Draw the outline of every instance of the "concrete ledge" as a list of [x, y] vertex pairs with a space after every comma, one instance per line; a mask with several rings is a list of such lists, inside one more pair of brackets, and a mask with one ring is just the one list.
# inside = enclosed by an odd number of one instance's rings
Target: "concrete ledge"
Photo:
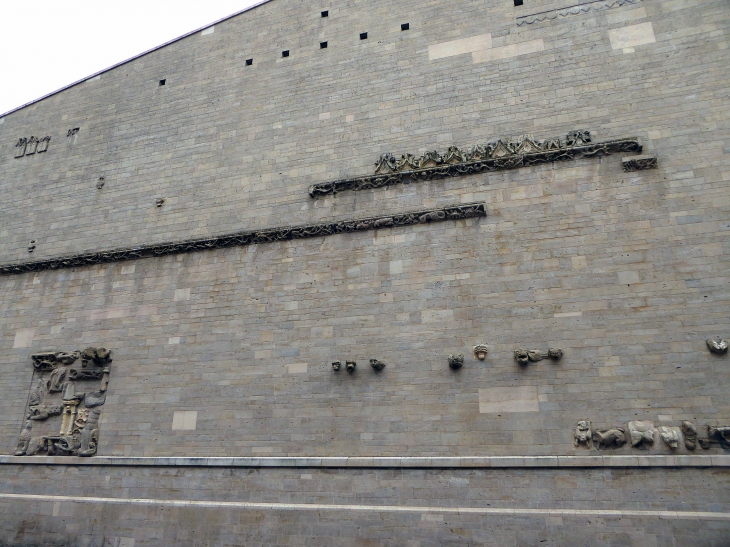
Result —
[[569, 468], [622, 467], [626, 468], [685, 467], [730, 467], [730, 455], [612, 455], [608, 456], [594, 455], [579, 456], [507, 456], [425, 457], [138, 457], [97, 456], [89, 458], [49, 456], [0, 456], [0, 465], [96, 466], [165, 467], [190, 467], [301, 468], [429, 468], [440, 469], [463, 468]]

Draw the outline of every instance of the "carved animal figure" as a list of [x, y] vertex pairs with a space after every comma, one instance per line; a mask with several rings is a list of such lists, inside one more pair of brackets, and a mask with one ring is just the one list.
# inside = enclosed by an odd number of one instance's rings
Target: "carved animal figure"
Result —
[[618, 448], [626, 444], [627, 440], [624, 428], [612, 428], [612, 429], [600, 431], [595, 431], [593, 434], [593, 441], [597, 443], [597, 449]]
[[586, 448], [591, 448], [592, 442], [592, 434], [590, 426], [590, 421], [583, 420], [578, 422], [577, 426], [574, 432], [574, 447], [582, 446]]
[[346, 361], [346, 369], [348, 373], [353, 373], [356, 367], [356, 362], [352, 361]]
[[708, 426], [708, 435], [710, 439], [715, 439], [720, 442], [721, 446], [726, 447], [730, 445], [730, 426]]
[[683, 421], [681, 426], [682, 430], [684, 436], [685, 446], [688, 450], [695, 450], [697, 443], [697, 430], [693, 423], [689, 421]]
[[341, 362], [340, 361], [336, 361], [332, 363], [332, 367], [334, 371], [339, 371], [341, 366]]
[[662, 425], [659, 429], [660, 435], [663, 441], [673, 450], [677, 449], [679, 441], [679, 436], [677, 432], [673, 429]]
[[21, 456], [26, 454], [31, 438], [31, 434], [32, 424], [30, 421], [26, 421], [21, 432], [16, 449], [14, 454], [17, 456]]
[[632, 447], [642, 448], [649, 444], [653, 444], [654, 440], [654, 430], [653, 423], [649, 421], [631, 421], [628, 425]]

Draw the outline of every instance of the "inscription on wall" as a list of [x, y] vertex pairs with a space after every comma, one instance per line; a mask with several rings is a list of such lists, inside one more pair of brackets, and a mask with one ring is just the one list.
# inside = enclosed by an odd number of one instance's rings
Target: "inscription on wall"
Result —
[[90, 347], [83, 351], [38, 353], [32, 356], [33, 365], [38, 378], [30, 392], [25, 420], [14, 455], [20, 456], [25, 455], [92, 456], [96, 454], [99, 436], [99, 420], [101, 408], [105, 402], [113, 353], [108, 349]]

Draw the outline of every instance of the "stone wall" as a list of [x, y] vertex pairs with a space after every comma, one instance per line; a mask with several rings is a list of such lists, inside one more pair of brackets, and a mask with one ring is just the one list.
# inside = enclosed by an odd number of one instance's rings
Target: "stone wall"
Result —
[[[727, 2], [681, 0], [606, 1], [567, 12], [570, 3], [373, 1], [327, 3], [275, 0], [0, 118], [0, 265], [278, 227], [342, 221], [469, 203], [484, 203], [487, 217], [426, 223], [19, 274], [0, 277], [0, 452], [13, 455], [36, 380], [30, 355], [104, 345], [115, 353], [101, 417], [98, 455], [143, 457], [374, 456], [721, 455], [728, 444], [716, 435], [708, 448], [669, 447], [655, 431], [654, 442], [603, 450], [573, 444], [577, 421], [590, 420], [592, 431], [623, 427], [635, 420], [675, 428], [690, 420], [705, 440], [708, 426], [729, 426], [727, 355], [710, 354], [704, 341], [730, 337], [727, 309], [728, 139]], [[12, 545], [52, 544], [115, 545], [236, 545], [236, 529], [246, 544], [467, 545], [583, 545], [589, 536], [606, 545], [719, 545], [727, 531], [726, 469], [718, 468], [595, 470], [377, 470], [207, 469], [174, 470], [182, 479], [170, 487], [159, 468], [21, 465], [16, 460], [0, 463], [0, 501], [14, 516], [0, 526], [2, 541]], [[310, 198], [312, 184], [372, 174], [382, 152], [420, 154], [531, 134], [539, 141], [578, 129], [590, 129], [593, 143], [636, 136], [658, 168], [625, 173], [619, 153]], [[384, 510], [362, 516], [359, 505], [576, 509], [568, 492], [591, 492], [587, 510], [632, 510], [632, 514], [461, 515]], [[194, 500], [350, 505], [338, 510], [282, 507], [174, 508], [161, 502]], [[120, 506], [111, 498], [158, 500], [159, 526], [138, 526], [150, 506]], [[51, 136], [47, 151], [14, 158], [18, 138]], [[564, 356], [519, 366], [512, 353], [561, 348]], [[538, 485], [543, 498], [513, 491], [515, 482]], [[471, 347], [484, 342], [490, 348], [484, 362], [474, 358]], [[635, 513], [643, 510], [684, 511], [680, 518]], [[452, 370], [447, 357], [464, 354], [464, 367]], [[470, 486], [461, 493], [442, 487], [451, 480]], [[95, 497], [102, 501], [52, 500], [51, 496]], [[253, 489], [267, 494], [259, 499], [236, 496]], [[248, 475], [266, 477], [264, 486], [246, 483]], [[369, 367], [370, 358], [388, 364], [380, 373]], [[358, 362], [353, 375], [344, 370], [345, 361]], [[423, 496], [408, 490], [420, 480]], [[2, 498], [4, 493], [46, 498]]]

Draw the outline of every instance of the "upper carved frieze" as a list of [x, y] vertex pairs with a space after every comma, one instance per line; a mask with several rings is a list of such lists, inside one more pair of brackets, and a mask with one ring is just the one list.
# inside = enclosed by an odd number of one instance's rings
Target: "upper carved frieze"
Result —
[[555, 137], [539, 140], [530, 135], [523, 135], [514, 139], [502, 139], [464, 149], [449, 147], [445, 152], [431, 151], [419, 156], [405, 154], [397, 158], [391, 153], [384, 153], [375, 164], [375, 174], [367, 176], [312, 185], [309, 190], [310, 197], [314, 198], [351, 190], [362, 190], [386, 187], [412, 181], [428, 180], [525, 167], [546, 163], [571, 160], [581, 157], [589, 157], [627, 152], [641, 153], [642, 146], [636, 137], [594, 143], [589, 130], [576, 130], [568, 133], [565, 138]]
[[579, 5], [542, 12], [536, 14], [518, 17], [517, 22], [518, 26], [530, 25], [548, 20], [554, 20], [560, 18], [574, 15], [578, 15], [592, 11], [600, 11], [626, 5], [638, 4], [640, 0], [599, 0], [597, 1], [584, 3]]

